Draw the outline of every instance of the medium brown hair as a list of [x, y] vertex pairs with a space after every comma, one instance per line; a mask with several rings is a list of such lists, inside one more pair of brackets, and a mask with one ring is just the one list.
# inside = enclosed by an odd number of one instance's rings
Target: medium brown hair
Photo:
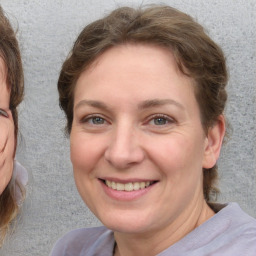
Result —
[[[82, 72], [90, 66], [95, 59], [108, 49], [115, 46], [129, 43], [157, 45], [168, 49], [174, 54], [178, 67], [182, 73], [192, 78], [195, 83], [195, 95], [200, 108], [201, 121], [206, 134], [208, 130], [214, 123], [218, 121], [219, 116], [223, 113], [227, 97], [225, 88], [228, 78], [224, 55], [220, 47], [205, 33], [204, 28], [188, 15], [173, 8], [168, 6], [151, 6], [144, 9], [143, 8], [135, 9], [127, 7], [122, 7], [115, 10], [107, 16], [90, 24], [84, 28], [78, 37], [68, 57], [64, 63], [61, 70], [58, 82], [59, 98], [60, 107], [64, 110], [67, 120], [66, 132], [70, 133], [73, 120], [73, 112], [74, 90], [76, 82]], [[217, 165], [209, 169], [204, 169], [204, 194], [206, 201], [210, 201], [212, 193], [216, 194], [218, 190], [214, 186], [218, 176], [217, 171]]]
[[[18, 42], [14, 31], [9, 21], [5, 15], [0, 5], [0, 56], [4, 61], [7, 68], [7, 85], [11, 92], [10, 95], [10, 105], [9, 107], [12, 113], [15, 129], [15, 139], [17, 145], [18, 121], [17, 107], [23, 99], [24, 87], [24, 80], [22, 64], [20, 52]], [[14, 219], [18, 212], [18, 208], [17, 201], [15, 197], [15, 189], [19, 188], [24, 195], [24, 189], [21, 184], [17, 184], [19, 183], [13, 179], [11, 180], [3, 192], [0, 196], [0, 247], [8, 230], [10, 222]]]

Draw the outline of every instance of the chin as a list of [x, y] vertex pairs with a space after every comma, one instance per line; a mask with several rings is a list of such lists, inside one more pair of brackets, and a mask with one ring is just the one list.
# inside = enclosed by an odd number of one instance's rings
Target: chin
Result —
[[111, 213], [108, 215], [105, 214], [102, 218], [99, 217], [100, 220], [107, 228], [116, 232], [125, 233], [143, 233], [147, 231], [151, 225], [150, 224], [151, 222], [145, 217], [146, 216], [137, 212], [138, 213], [134, 214], [131, 213], [127, 211], [122, 213], [116, 214]]

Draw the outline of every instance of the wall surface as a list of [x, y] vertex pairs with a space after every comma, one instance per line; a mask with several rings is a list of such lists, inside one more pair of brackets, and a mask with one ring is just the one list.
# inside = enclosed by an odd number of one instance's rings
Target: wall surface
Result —
[[[15, 27], [18, 27], [18, 37], [20, 42], [24, 65], [26, 93], [25, 99], [20, 108], [20, 137], [17, 158], [28, 170], [30, 175], [27, 198], [15, 232], [7, 241], [4, 248], [0, 251], [0, 255], [11, 256], [47, 256], [56, 239], [71, 229], [100, 224], [86, 207], [78, 195], [73, 179], [72, 168], [69, 158], [69, 142], [63, 133], [65, 122], [63, 113], [59, 110], [56, 84], [60, 68], [76, 37], [85, 24], [98, 18], [115, 7], [123, 5], [137, 6], [141, 4], [157, 3], [157, 1], [135, 0], [131, 1], [119, 0], [46, 0], [42, 1], [24, 0], [0, 0], [1, 5], [5, 10]], [[230, 76], [228, 88], [229, 96], [226, 114], [233, 128], [233, 133], [229, 142], [222, 150], [222, 155], [219, 161], [221, 181], [220, 186], [222, 192], [219, 200], [223, 202], [230, 201], [237, 201], [243, 209], [256, 218], [256, 49], [256, 0], [213, 0], [209, 1], [201, 0], [168, 0], [160, 2], [169, 4], [190, 14], [206, 27], [209, 33], [222, 47], [226, 55]]]

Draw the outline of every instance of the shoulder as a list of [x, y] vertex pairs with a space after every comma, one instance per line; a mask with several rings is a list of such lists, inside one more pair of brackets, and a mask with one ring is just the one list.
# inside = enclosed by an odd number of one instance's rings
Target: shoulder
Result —
[[250, 256], [255, 256], [256, 248], [256, 220], [252, 217], [248, 215], [235, 203], [230, 203], [225, 205], [216, 204], [211, 206], [216, 213], [214, 216], [195, 229], [182, 239], [163, 252], [158, 256], [177, 255], [181, 255], [200, 256], [204, 255], [233, 256], [239, 256], [243, 255]]
[[215, 247], [219, 254], [220, 255], [254, 255], [256, 250], [256, 219], [250, 216], [246, 213], [239, 207], [237, 203], [229, 203], [215, 215], [216, 217], [215, 223], [223, 224], [225, 225], [217, 225], [222, 232], [219, 234], [218, 239], [216, 236], [216, 241]]
[[256, 227], [256, 219], [250, 216], [241, 209], [237, 203], [230, 203], [228, 204], [216, 214], [217, 219], [218, 217], [224, 219], [229, 220], [231, 229], [232, 228], [240, 228], [244, 226], [245, 227], [252, 227], [254, 230]]
[[99, 250], [102, 246], [102, 248], [107, 244], [112, 254], [112, 250], [114, 245], [114, 239], [112, 231], [111, 231], [106, 228], [102, 226], [103, 227], [85, 228], [77, 229], [69, 232], [57, 241], [50, 255], [53, 256], [70, 256], [77, 255], [75, 256], [86, 255], [98, 255], [94, 253], [96, 247]]

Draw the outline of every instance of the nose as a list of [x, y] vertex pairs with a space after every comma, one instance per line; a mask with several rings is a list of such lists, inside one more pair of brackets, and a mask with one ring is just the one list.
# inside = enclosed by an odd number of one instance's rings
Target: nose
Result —
[[134, 165], [138, 164], [142, 162], [145, 156], [144, 151], [142, 147], [139, 142], [139, 134], [137, 134], [135, 128], [131, 127], [130, 128], [126, 127], [120, 127], [113, 132], [109, 142], [109, 144], [105, 151], [105, 159], [113, 166], [118, 169], [126, 169]]

